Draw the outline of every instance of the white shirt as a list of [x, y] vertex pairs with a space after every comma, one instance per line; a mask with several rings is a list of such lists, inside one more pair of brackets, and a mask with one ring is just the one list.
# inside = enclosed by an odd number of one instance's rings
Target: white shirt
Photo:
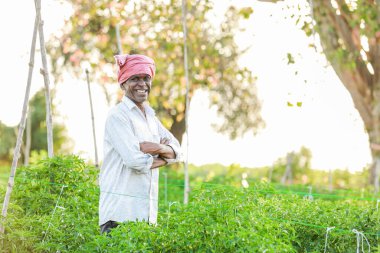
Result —
[[165, 159], [169, 163], [178, 162], [181, 158], [180, 146], [178, 141], [160, 122], [157, 118], [153, 109], [149, 105], [144, 105], [146, 117], [133, 101], [124, 96], [121, 102], [112, 109], [108, 114], [105, 126], [104, 143], [104, 157], [99, 180], [100, 190], [99, 213], [99, 226], [110, 220], [119, 222], [130, 221], [140, 221], [144, 220], [154, 224], [157, 222], [159, 169], [150, 169], [153, 162], [152, 155], [141, 152], [139, 143], [145, 141], [160, 143], [160, 140], [165, 137], [169, 139], [169, 144], [174, 150], [176, 157], [175, 159]]

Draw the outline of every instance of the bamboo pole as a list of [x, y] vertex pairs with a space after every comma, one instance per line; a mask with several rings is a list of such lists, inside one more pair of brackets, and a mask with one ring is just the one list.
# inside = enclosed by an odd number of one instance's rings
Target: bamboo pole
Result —
[[187, 44], [187, 32], [186, 17], [187, 13], [186, 6], [186, 0], [182, 0], [182, 19], [184, 38], [184, 64], [185, 72], [186, 94], [186, 101], [185, 118], [185, 122], [186, 130], [185, 128], [186, 136], [186, 156], [184, 170], [185, 183], [184, 196], [184, 204], [187, 204], [189, 199], [189, 190], [190, 192], [189, 185], [188, 163], [189, 138], [188, 129], [189, 102], [189, 87], [188, 66]]
[[91, 112], [92, 127], [93, 131], [94, 148], [95, 150], [95, 165], [97, 169], [99, 167], [98, 158], [97, 146], [95, 130], [94, 114], [93, 110], [93, 106], [91, 93], [89, 77], [89, 72], [87, 68], [86, 71], [86, 76], [88, 88], [89, 97]]
[[375, 165], [374, 186], [374, 193], [377, 194], [379, 193], [380, 189], [379, 185], [380, 183], [380, 158], [376, 158], [375, 161]]
[[334, 188], [333, 183], [333, 174], [332, 169], [329, 169], [329, 192], [332, 192]]
[[285, 185], [287, 182], [288, 181], [291, 185], [292, 183], [292, 163], [291, 165], [293, 158], [293, 152], [287, 154], [287, 162], [285, 171], [283, 176], [281, 180], [281, 184]]
[[39, 20], [39, 25], [38, 29], [40, 44], [41, 55], [43, 67], [39, 72], [43, 75], [45, 87], [46, 112], [47, 135], [48, 153], [49, 158], [53, 157], [54, 152], [53, 149], [53, 128], [51, 110], [50, 87], [50, 83], [47, 64], [46, 52], [44, 36], [43, 29], [43, 22], [41, 16], [41, 0], [35, 0], [36, 15]]
[[116, 24], [116, 28], [115, 26], [116, 31], [116, 35], [118, 50], [118, 54], [122, 54], [121, 36], [120, 35], [120, 28], [119, 24]]
[[18, 130], [18, 134], [14, 153], [10, 175], [8, 181], [7, 189], [3, 204], [2, 213], [2, 220], [0, 223], [0, 233], [4, 233], [4, 224], [7, 214], [8, 207], [12, 190], [14, 185], [14, 179], [16, 171], [18, 161], [20, 154], [21, 145], [22, 145], [23, 134], [25, 127], [27, 111], [28, 104], [31, 84], [34, 65], [34, 59], [36, 43], [37, 32], [37, 28], [39, 24], [39, 20], [36, 15], [35, 21], [30, 53], [29, 68], [27, 83], [23, 105], [22, 115], [21, 118]]
[[26, 121], [26, 139], [24, 155], [24, 165], [27, 166], [29, 165], [30, 152], [31, 146], [31, 133], [32, 113], [32, 109], [30, 106], [29, 108]]

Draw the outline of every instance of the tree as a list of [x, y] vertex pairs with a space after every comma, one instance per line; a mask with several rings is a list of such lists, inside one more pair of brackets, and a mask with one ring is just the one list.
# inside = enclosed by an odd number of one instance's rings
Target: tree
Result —
[[[150, 103], [155, 110], [165, 126], [181, 141], [185, 128], [185, 85], [183, 61], [183, 36], [181, 20], [181, 1], [177, 0], [166, 1], [160, 0], [135, 2], [102, 0], [94, 1], [70, 0], [74, 12], [59, 35], [51, 39], [48, 49], [52, 61], [53, 71], [58, 79], [62, 76], [63, 71], [68, 71], [78, 77], [83, 71], [85, 66], [91, 66], [93, 75], [92, 79], [101, 84], [110, 104], [111, 100], [107, 86], [115, 81], [116, 71], [113, 57], [118, 51], [116, 37], [116, 26], [120, 24], [121, 41], [124, 52], [133, 52], [145, 54], [155, 59], [157, 70], [150, 96]], [[231, 138], [235, 138], [251, 130], [255, 132], [264, 125], [260, 113], [260, 103], [257, 98], [254, 78], [249, 70], [238, 66], [239, 56], [243, 54], [244, 50], [239, 49], [234, 40], [234, 33], [239, 30], [239, 19], [248, 18], [252, 12], [252, 8], [237, 9], [233, 7], [229, 8], [219, 30], [214, 27], [208, 18], [213, 6], [209, 0], [187, 1], [188, 14], [186, 18], [188, 29], [188, 37], [189, 67], [191, 87], [189, 93], [190, 100], [197, 89], [205, 89], [209, 92], [211, 104], [217, 106], [219, 115], [225, 119], [223, 123], [216, 127], [218, 131], [229, 134]]]
[[[31, 118], [31, 144], [30, 149], [33, 151], [40, 152], [47, 149], [47, 139], [46, 118], [45, 95], [44, 90], [40, 90], [33, 96], [29, 102], [29, 114]], [[13, 151], [16, 142], [17, 134], [17, 127], [10, 127], [0, 122], [0, 134], [1, 138], [0, 143], [0, 160], [5, 162], [10, 163], [12, 159]], [[71, 141], [67, 136], [66, 132], [66, 128], [62, 123], [54, 122], [53, 130], [54, 148], [58, 153], [65, 153], [70, 152], [72, 148]], [[58, 117], [57, 113], [54, 113], [54, 105], [52, 106], [53, 112], [53, 116]], [[25, 134], [23, 143], [27, 143]], [[23, 150], [22, 158], [25, 153], [24, 147]]]
[[[380, 1], [368, 0], [348, 1], [342, 0], [331, 2], [333, 1], [313, 0], [313, 15], [315, 22], [305, 23], [304, 30], [309, 32], [314, 23], [314, 29], [319, 35], [321, 43], [324, 53], [340, 79], [351, 95], [355, 106], [359, 113], [363, 121], [369, 136], [370, 143], [376, 144], [380, 144]], [[380, 157], [380, 150], [375, 148], [373, 144], [371, 150], [374, 162], [379, 161]], [[372, 178], [376, 179], [376, 165], [372, 170]]]
[[0, 144], [0, 161], [5, 161], [10, 162], [11, 160], [12, 151], [16, 142], [16, 135], [15, 128], [7, 126], [0, 121], [0, 137], [1, 135]]
[[288, 183], [290, 184], [297, 183], [301, 183], [305, 184], [304, 180], [309, 181], [308, 177], [311, 173], [311, 160], [312, 156], [311, 151], [307, 148], [302, 146], [298, 151], [294, 151], [290, 152], [285, 156], [280, 158], [275, 162], [274, 167], [274, 174], [275, 180], [280, 181], [282, 185]]
[[[36, 151], [38, 152], [47, 149], [47, 138], [46, 117], [45, 94], [43, 89], [35, 94], [29, 102], [29, 108], [31, 119], [31, 151]], [[70, 152], [72, 148], [71, 141], [68, 137], [66, 131], [67, 131], [65, 125], [56, 121], [55, 121], [53, 126], [53, 130], [54, 150], [56, 150], [56, 153], [66, 153]], [[54, 105], [52, 105], [52, 109], [53, 117], [56, 118], [59, 116], [56, 111]], [[25, 135], [24, 137], [24, 144], [25, 142]]]
[[[314, 32], [318, 34], [324, 54], [343, 84], [349, 92], [352, 98], [353, 102], [363, 121], [369, 137], [370, 145], [374, 164], [370, 177], [372, 182], [378, 184], [380, 169], [376, 169], [380, 164], [380, 47], [380, 0], [356, 0], [352, 1], [346, 0], [327, 1], [323, 0], [312, 0], [303, 2], [311, 9], [310, 14], [306, 16], [300, 14], [300, 10], [303, 9], [301, 5], [294, 6], [298, 13], [291, 15], [297, 18], [296, 24], [301, 24], [302, 28], [308, 36], [312, 36]], [[279, 1], [273, 0], [270, 2], [277, 2]]]

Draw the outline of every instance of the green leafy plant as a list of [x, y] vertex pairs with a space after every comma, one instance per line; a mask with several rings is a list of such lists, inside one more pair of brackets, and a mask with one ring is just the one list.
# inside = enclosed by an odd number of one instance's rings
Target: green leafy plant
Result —
[[[167, 184], [167, 200], [165, 204], [163, 192], [160, 193], [160, 207], [157, 226], [153, 226], [145, 222], [127, 222], [112, 230], [110, 236], [100, 235], [98, 223], [98, 204], [99, 192], [96, 180], [98, 172], [95, 168], [87, 165], [76, 156], [60, 156], [49, 159], [44, 159], [31, 166], [19, 169], [8, 215], [5, 221], [6, 232], [0, 236], [2, 245], [1, 252], [323, 252], [325, 245], [326, 228], [335, 227], [329, 234], [328, 247], [329, 252], [354, 252], [356, 248], [356, 236], [353, 229], [363, 232], [373, 249], [378, 250], [380, 233], [380, 212], [376, 207], [375, 198], [360, 199], [350, 198], [328, 198], [323, 195], [314, 194], [312, 198], [304, 198], [309, 193], [286, 189], [278, 189], [276, 184], [250, 182], [250, 188], [244, 188], [232, 180], [231, 185], [197, 181], [192, 183], [191, 201], [187, 206], [181, 203], [183, 191], [181, 181], [169, 181], [176, 175], [165, 168], [161, 171], [168, 174], [168, 182], [176, 182], [180, 186]], [[161, 175], [160, 190], [166, 189]], [[5, 195], [2, 188], [0, 196]]]

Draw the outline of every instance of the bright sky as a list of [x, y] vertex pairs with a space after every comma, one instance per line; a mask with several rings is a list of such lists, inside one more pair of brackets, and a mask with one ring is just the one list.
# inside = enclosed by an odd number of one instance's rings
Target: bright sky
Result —
[[[351, 170], [360, 170], [371, 160], [367, 136], [361, 119], [354, 107], [350, 96], [333, 71], [321, 56], [308, 46], [309, 39], [300, 30], [295, 27], [292, 20], [284, 19], [285, 15], [281, 4], [263, 3], [249, 0], [243, 1], [218, 0], [215, 13], [222, 13], [230, 3], [253, 7], [254, 12], [250, 19], [244, 23], [248, 30], [236, 36], [238, 43], [244, 47], [250, 45], [251, 49], [241, 60], [241, 64], [250, 68], [254, 75], [258, 77], [257, 84], [259, 97], [263, 105], [262, 114], [267, 127], [255, 137], [249, 134], [235, 141], [231, 141], [225, 136], [215, 133], [210, 125], [217, 120], [215, 110], [208, 107], [207, 93], [198, 91], [191, 104], [189, 131], [189, 162], [195, 164], [214, 163], [218, 162], [226, 165], [234, 163], [252, 167], [270, 165], [278, 158], [293, 150], [297, 151], [303, 145], [312, 151], [312, 167], [319, 169], [347, 168]], [[0, 11], [0, 22], [3, 35], [0, 46], [1, 83], [0, 88], [0, 121], [9, 125], [16, 125], [20, 121], [28, 71], [29, 54], [35, 13], [33, 1], [14, 0], [4, 2]], [[57, 84], [58, 91], [55, 102], [63, 118], [54, 120], [63, 120], [68, 128], [69, 134], [76, 144], [74, 152], [87, 159], [94, 159], [90, 112], [87, 87], [84, 77], [79, 81], [66, 76], [64, 83]], [[42, 14], [45, 21], [45, 37], [56, 31], [63, 25], [63, 21], [71, 12], [57, 1], [43, 1]], [[105, 117], [108, 110], [102, 91], [97, 84], [93, 84], [92, 89], [95, 114], [97, 140], [100, 159], [102, 156], [102, 141]], [[44, 85], [39, 71], [41, 59], [39, 52], [36, 54], [31, 96]], [[288, 52], [295, 56], [296, 64], [288, 66], [286, 56]], [[287, 101], [294, 103], [301, 101], [303, 107], [287, 107]], [[118, 89], [116, 83], [112, 89]], [[220, 17], [215, 16], [216, 23]], [[293, 74], [297, 69], [298, 75]]]

